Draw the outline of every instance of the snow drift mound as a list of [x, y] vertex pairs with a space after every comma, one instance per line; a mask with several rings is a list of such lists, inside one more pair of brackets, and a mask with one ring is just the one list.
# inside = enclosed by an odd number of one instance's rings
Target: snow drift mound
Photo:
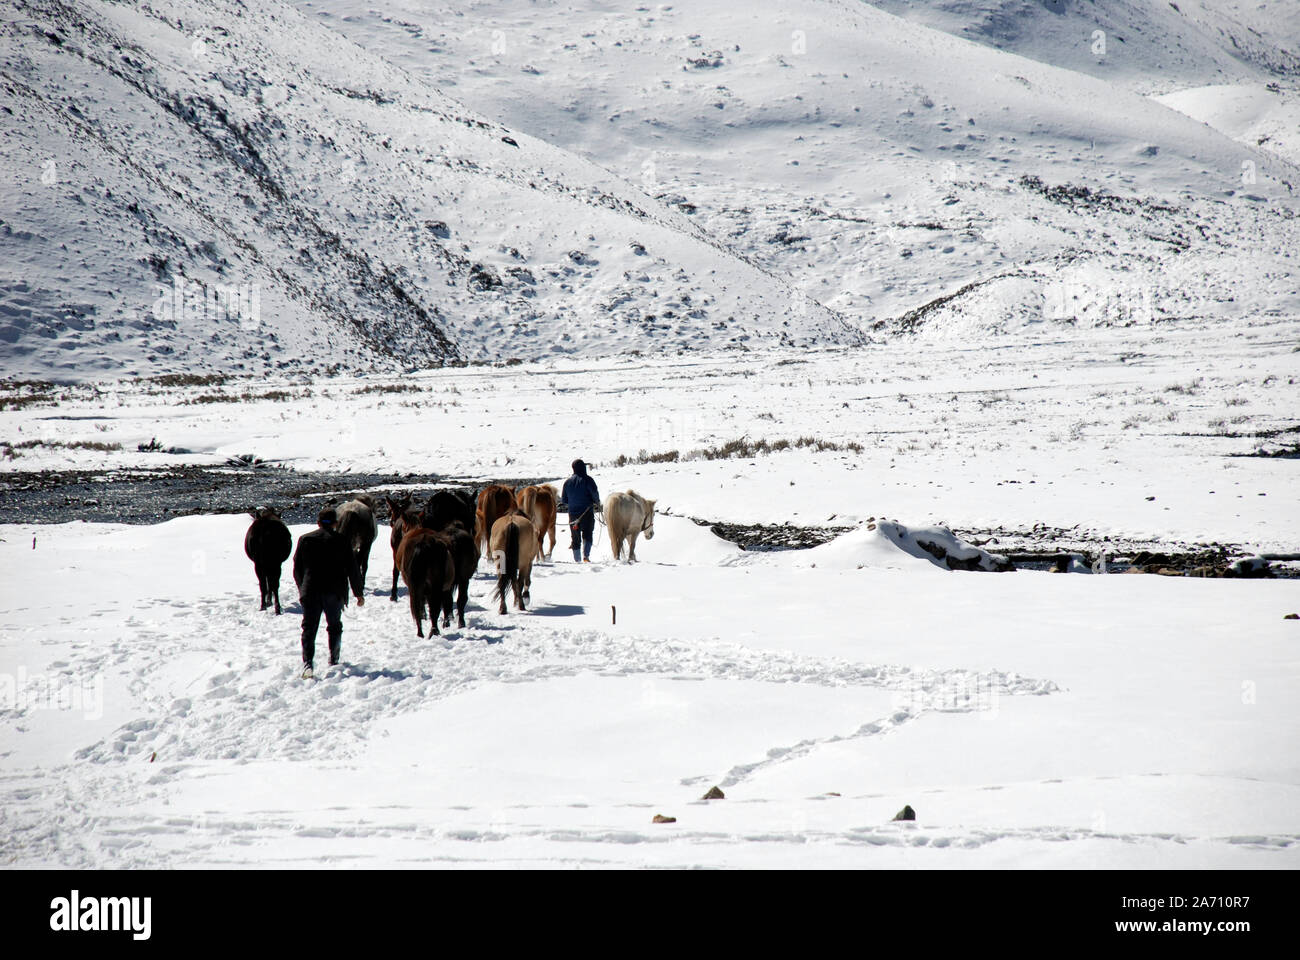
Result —
[[961, 540], [945, 527], [929, 527], [911, 528], [899, 522], [880, 518], [818, 547], [789, 554], [797, 566], [814, 566], [820, 569], [857, 569], [869, 567], [910, 568], [922, 562], [948, 570], [1009, 571], [1015, 569], [1005, 557], [990, 553]]

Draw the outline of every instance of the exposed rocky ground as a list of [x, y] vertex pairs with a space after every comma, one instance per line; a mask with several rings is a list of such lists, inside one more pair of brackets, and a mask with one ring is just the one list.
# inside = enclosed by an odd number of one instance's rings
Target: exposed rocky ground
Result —
[[[161, 467], [151, 469], [12, 472], [0, 478], [0, 523], [58, 523], [74, 521], [146, 524], [186, 515], [239, 513], [265, 503], [276, 506], [289, 523], [311, 523], [322, 505], [343, 500], [359, 492], [392, 489], [412, 490], [418, 497], [446, 485], [479, 488], [489, 482], [501, 482], [519, 488], [548, 478], [501, 478], [490, 481], [473, 481], [434, 474], [300, 472], [271, 465], [259, 468]], [[1201, 576], [1219, 575], [1247, 553], [1237, 544], [1110, 540], [1093, 531], [1037, 525], [1030, 530], [956, 528], [953, 532], [966, 542], [1006, 557], [1018, 569], [1069, 569], [1072, 559], [1089, 567], [1104, 553], [1113, 573], [1131, 569]], [[714, 534], [747, 550], [787, 550], [817, 547], [854, 528], [845, 525], [739, 524], [690, 517], [696, 524], [709, 527]], [[1285, 562], [1286, 555], [1273, 555], [1272, 573], [1285, 576], [1300, 574]]]

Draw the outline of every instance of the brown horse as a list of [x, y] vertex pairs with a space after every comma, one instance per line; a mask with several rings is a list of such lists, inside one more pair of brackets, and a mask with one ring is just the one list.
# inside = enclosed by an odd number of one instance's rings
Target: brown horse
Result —
[[371, 547], [377, 536], [378, 528], [375, 516], [376, 504], [369, 494], [360, 494], [354, 499], [337, 508], [336, 532], [347, 540], [353, 551], [360, 569], [363, 586], [366, 578]]
[[516, 609], [523, 611], [530, 599], [531, 566], [537, 552], [537, 536], [532, 521], [517, 509], [510, 513], [497, 519], [491, 528], [490, 547], [497, 571], [496, 595], [499, 602], [498, 614], [506, 614], [506, 589], [512, 587]]
[[513, 488], [500, 484], [492, 484], [480, 491], [477, 502], [475, 534], [476, 542], [482, 544], [485, 552], [490, 553], [490, 534], [498, 518], [508, 515], [515, 507], [515, 500]]
[[[537, 535], [537, 558], [549, 560], [556, 543], [556, 521], [558, 498], [558, 492], [554, 486], [548, 484], [527, 486], [517, 494], [517, 506], [533, 522]], [[550, 547], [549, 551], [543, 551], [543, 538], [549, 531]]]
[[249, 513], [253, 520], [245, 536], [245, 553], [254, 562], [261, 598], [260, 610], [264, 610], [274, 602], [276, 616], [282, 613], [279, 596], [279, 584], [282, 564], [290, 556], [293, 546], [292, 535], [276, 510], [270, 507], [262, 507]]
[[422, 510], [421, 524], [431, 529], [443, 529], [452, 523], [458, 522], [468, 531], [473, 532], [476, 525], [476, 506], [474, 493], [466, 489], [447, 488], [436, 490], [431, 494]]
[[[420, 520], [421, 526], [445, 534], [450, 541], [455, 565], [456, 604], [459, 628], [465, 628], [464, 614], [468, 600], [469, 583], [476, 571], [480, 556], [478, 543], [472, 533], [476, 520], [475, 499], [472, 492], [462, 489], [442, 489], [433, 492], [421, 512]], [[449, 626], [453, 600], [449, 591], [443, 598], [444, 627]]]
[[393, 573], [390, 600], [394, 602], [397, 600], [397, 586], [399, 574], [398, 548], [405, 533], [420, 526], [420, 511], [413, 503], [412, 495], [409, 491], [394, 497], [385, 497], [385, 502], [389, 510], [391, 530], [390, 535], [390, 544], [393, 554]]
[[411, 613], [417, 624], [417, 635], [423, 637], [422, 622], [426, 606], [431, 620], [431, 635], [439, 635], [437, 616], [445, 596], [452, 590], [456, 571], [451, 542], [446, 535], [423, 528], [408, 530], [399, 544], [397, 556], [402, 576], [408, 588]]
[[[455, 584], [457, 591], [455, 603], [457, 611], [458, 627], [463, 630], [466, 626], [465, 614], [468, 598], [470, 581], [476, 571], [480, 558], [479, 548], [472, 535], [460, 521], [451, 521], [439, 531], [450, 540], [455, 571]], [[452, 595], [450, 589], [443, 597], [444, 627], [450, 626], [450, 617], [453, 604]]]

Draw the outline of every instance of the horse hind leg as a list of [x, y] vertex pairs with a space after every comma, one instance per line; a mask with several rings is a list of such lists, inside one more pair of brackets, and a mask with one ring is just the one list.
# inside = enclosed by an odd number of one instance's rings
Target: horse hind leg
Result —
[[259, 597], [259, 611], [264, 611], [266, 608], [267, 589], [265, 572], [260, 563], [255, 563], [255, 573], [258, 581]]
[[423, 638], [422, 623], [424, 599], [420, 590], [417, 586], [411, 584], [408, 594], [411, 612], [417, 624], [417, 636]]
[[396, 602], [397, 598], [397, 587], [399, 574], [399, 570], [396, 564], [394, 564], [393, 571], [393, 575], [392, 588], [390, 598], [391, 602]]
[[466, 625], [465, 616], [465, 612], [468, 596], [469, 578], [467, 577], [459, 581], [457, 593], [457, 605], [458, 629], [464, 629]]
[[275, 614], [278, 616], [282, 614], [282, 610], [279, 595], [280, 569], [277, 564], [270, 572], [268, 578], [270, 587], [270, 591], [274, 601]]

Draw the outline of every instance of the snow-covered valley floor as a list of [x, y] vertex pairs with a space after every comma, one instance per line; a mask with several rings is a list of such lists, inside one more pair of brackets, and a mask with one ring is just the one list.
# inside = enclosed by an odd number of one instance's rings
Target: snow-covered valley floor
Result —
[[[1084, 525], [1093, 536], [1235, 543], [1250, 551], [1296, 552], [1300, 539], [1293, 459], [1239, 455], [1296, 438], [1294, 324], [1053, 331], [980, 349], [923, 339], [860, 352], [572, 361], [414, 373], [404, 378], [194, 386], [108, 385], [0, 411], [0, 437], [17, 446], [5, 469], [155, 465], [163, 455], [133, 452], [151, 437], [195, 452], [167, 459], [202, 463], [249, 451], [311, 469], [560, 477], [574, 455], [592, 460], [603, 493], [632, 486], [659, 502], [656, 539], [638, 543], [638, 565], [615, 564], [599, 538], [590, 567], [570, 562], [564, 528], [553, 562], [534, 568], [532, 610], [496, 615], [485, 562], [473, 584], [467, 629], [419, 640], [404, 597], [390, 604], [387, 527], [373, 546], [366, 605], [346, 612], [342, 667], [299, 681], [297, 604], [286, 568], [283, 617], [258, 612], [243, 515], [181, 517], [150, 525], [28, 523], [0, 526], [0, 863], [12, 866], [133, 867], [309, 866], [926, 867], [1295, 867], [1300, 864], [1300, 672], [1297, 581], [947, 572], [862, 530], [812, 551], [744, 552], [685, 518], [856, 525], [878, 516], [957, 529]], [[808, 435], [837, 444], [745, 458], [606, 466], [618, 456]], [[198, 396], [245, 393], [247, 401], [188, 403]], [[121, 451], [52, 444], [120, 443]], [[916, 822], [890, 822], [906, 803]], [[699, 799], [716, 784], [726, 799]]]

